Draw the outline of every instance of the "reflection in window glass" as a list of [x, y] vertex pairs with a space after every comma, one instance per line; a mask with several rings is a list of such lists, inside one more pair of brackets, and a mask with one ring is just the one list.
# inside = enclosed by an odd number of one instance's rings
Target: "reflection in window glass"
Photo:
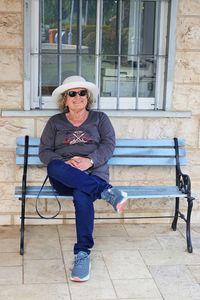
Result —
[[102, 76], [101, 77], [101, 96], [106, 97], [116, 97], [117, 95], [117, 64], [118, 60], [117, 56], [102, 56], [101, 67], [101, 72]]
[[140, 54], [149, 55], [153, 55], [154, 53], [155, 36], [155, 22], [156, 6], [156, 2], [154, 1], [142, 1], [141, 6], [141, 24], [140, 29], [141, 27], [140, 34], [140, 47], [139, 52]]
[[77, 55], [72, 52], [69, 56], [69, 50], [68, 48], [65, 52], [63, 48], [62, 52], [61, 61], [61, 82], [63, 82], [66, 77], [76, 74], [76, 67], [77, 59]]
[[50, 95], [57, 85], [58, 83], [58, 61], [56, 53], [57, 53], [57, 46], [55, 42], [55, 38], [57, 31], [58, 7], [57, 1], [48, 0], [46, 1], [41, 1], [41, 15], [40, 39], [41, 45], [41, 53], [39, 63], [40, 69], [41, 85], [40, 87], [42, 95]]
[[41, 28], [40, 32], [41, 48], [41, 65], [40, 63], [41, 85], [42, 95], [51, 95], [52, 91], [59, 84], [68, 76], [80, 73], [87, 78], [95, 82], [94, 69], [95, 40], [96, 38], [96, 0], [92, 1], [83, 0], [80, 8], [80, 1], [76, 0], [46, 0], [44, 1], [40, 1], [41, 19]]
[[[120, 1], [104, 1], [103, 28], [106, 27], [102, 31], [102, 51], [106, 61], [106, 55], [109, 55], [109, 60], [110, 64], [104, 64], [102, 76], [102, 91], [104, 95], [108, 97], [111, 95], [121, 97], [155, 97], [155, 80], [156, 70], [153, 57], [146, 57], [146, 54], [150, 55], [154, 55], [154, 45], [155, 41], [154, 37], [155, 27], [155, 13], [156, 5], [155, 1], [132, 1], [122, 1], [120, 6]], [[110, 93], [104, 93], [108, 88], [108, 81], [113, 91]], [[111, 60], [115, 60], [115, 64], [111, 64]], [[116, 54], [118, 54], [118, 58], [116, 60]], [[112, 9], [109, 8], [111, 4]]]
[[95, 67], [95, 56], [93, 55], [84, 55], [82, 56], [81, 65], [81, 73], [84, 78], [87, 78], [88, 81], [95, 82], [95, 71], [94, 73]]
[[154, 57], [143, 57], [143, 58], [140, 62], [139, 82], [139, 97], [154, 97], [155, 95], [155, 77], [156, 65], [156, 61], [152, 58]]
[[117, 54], [118, 40], [117, 34], [118, 30], [117, 11], [119, 1], [111, 0], [104, 0], [103, 3], [103, 10], [102, 31], [102, 48], [101, 50], [104, 55], [113, 55]]
[[42, 84], [41, 82], [42, 95], [47, 95], [51, 94], [56, 87], [57, 85], [58, 72], [57, 65], [57, 56], [54, 51], [54, 54], [51, 48], [49, 51], [51, 53], [47, 53], [47, 50], [45, 54], [41, 55], [41, 66], [42, 64], [41, 72]]
[[120, 96], [123, 97], [136, 97], [137, 93], [137, 74], [138, 72], [137, 68], [137, 64], [135, 63], [136, 59], [130, 60], [129, 61], [128, 56], [122, 56], [121, 58], [120, 77]]

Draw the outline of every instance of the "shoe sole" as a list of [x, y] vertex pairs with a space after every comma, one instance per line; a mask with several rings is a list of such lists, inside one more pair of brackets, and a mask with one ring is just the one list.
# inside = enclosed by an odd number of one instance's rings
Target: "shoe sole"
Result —
[[128, 198], [128, 194], [126, 192], [122, 192], [123, 198], [123, 200], [119, 203], [117, 204], [116, 209], [118, 213], [123, 213], [125, 209], [127, 202]]
[[74, 282], [83, 282], [88, 281], [90, 277], [91, 263], [90, 263], [89, 267], [89, 271], [88, 275], [83, 278], [80, 278], [76, 276], [77, 277], [70, 277], [70, 280]]

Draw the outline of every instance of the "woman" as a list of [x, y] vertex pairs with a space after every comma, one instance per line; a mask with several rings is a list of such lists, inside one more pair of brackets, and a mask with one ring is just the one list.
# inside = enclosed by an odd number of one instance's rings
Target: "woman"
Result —
[[94, 216], [94, 211], [93, 202], [98, 198], [103, 199], [112, 205], [119, 213], [123, 212], [127, 198], [127, 194], [113, 187], [109, 183], [109, 177], [107, 161], [112, 157], [115, 145], [115, 133], [110, 121], [106, 114], [102, 112], [90, 110], [91, 104], [98, 94], [98, 89], [96, 85], [86, 81], [82, 76], [70, 76], [64, 80], [63, 84], [55, 89], [52, 95], [54, 100], [56, 100], [62, 112], [51, 117], [48, 121], [42, 133], [39, 154], [41, 161], [47, 165], [47, 171], [51, 185], [62, 195], [72, 195], [75, 208], [76, 224], [77, 241], [74, 246], [74, 264], [71, 276], [71, 280], [76, 281], [85, 281], [89, 279], [90, 273], [90, 250], [94, 244], [93, 238]]

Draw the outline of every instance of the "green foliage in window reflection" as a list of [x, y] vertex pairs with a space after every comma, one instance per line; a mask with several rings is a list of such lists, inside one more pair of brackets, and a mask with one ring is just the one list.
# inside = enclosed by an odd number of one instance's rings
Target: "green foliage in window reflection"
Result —
[[[116, 33], [111, 26], [105, 25], [102, 28], [102, 46], [101, 53], [105, 55], [117, 55], [118, 53], [118, 48], [116, 38]], [[95, 54], [96, 38], [96, 27], [97, 26], [93, 25], [82, 26], [82, 42], [82, 46], [87, 46], [88, 48], [88, 53], [91, 54]], [[122, 30], [121, 43], [121, 54], [127, 54], [128, 42], [128, 28], [123, 28]], [[72, 44], [75, 45], [77, 44], [77, 26], [73, 25], [72, 28]], [[65, 30], [66, 36], [68, 35], [69, 31], [69, 25], [65, 25]]]

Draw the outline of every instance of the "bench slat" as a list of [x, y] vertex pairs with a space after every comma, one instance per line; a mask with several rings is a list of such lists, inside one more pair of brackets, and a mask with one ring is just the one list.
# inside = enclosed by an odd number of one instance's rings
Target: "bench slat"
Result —
[[[174, 140], [172, 139], [117, 139], [116, 142], [116, 146], [128, 146], [145, 147], [163, 147], [161, 146], [170, 147], [174, 147]], [[178, 143], [179, 147], [185, 146], [185, 141], [182, 139], [178, 139]]]
[[[175, 149], [171, 148], [130, 148], [120, 148], [116, 147], [114, 151], [114, 156], [132, 156], [141, 157], [145, 156], [149, 157], [153, 156], [168, 157], [175, 157]], [[184, 149], [180, 149], [179, 152], [179, 156], [185, 156], [185, 151]]]
[[[174, 186], [115, 186], [118, 188], [128, 193], [128, 197], [132, 199], [151, 198], [170, 198], [179, 197], [183, 198], [187, 196], [180, 191], [179, 191], [178, 187]], [[61, 196], [53, 190], [51, 186], [45, 186], [42, 191], [40, 195], [40, 198], [55, 198], [55, 195], [60, 198], [67, 199], [72, 199], [72, 197], [70, 196]], [[27, 198], [36, 198], [41, 187], [42, 186], [28, 186], [27, 189]], [[16, 187], [15, 193], [15, 197], [20, 198], [22, 193], [22, 191], [21, 187]]]
[[[30, 146], [28, 150], [28, 155], [38, 155], [39, 153], [39, 149], [38, 145], [37, 147]], [[25, 151], [25, 147], [17, 147], [16, 150], [16, 154], [18, 155], [22, 155], [20, 156], [24, 155]]]
[[[125, 157], [112, 157], [108, 162], [109, 165], [121, 165], [140, 166], [175, 166], [176, 162], [175, 158], [155, 157], [156, 158], [151, 157], [149, 158], [141, 157], [143, 158]], [[35, 165], [42, 166], [44, 165], [37, 156], [31, 156], [33, 157], [28, 157], [28, 164], [31, 165]], [[24, 161], [24, 157], [16, 157], [16, 164], [19, 165], [23, 165]], [[186, 165], [186, 159], [180, 157], [180, 165]]]
[[[28, 165], [37, 165], [44, 166], [44, 165], [41, 161], [38, 156], [31, 156], [33, 157], [28, 157]], [[23, 165], [24, 161], [24, 157], [23, 156], [20, 156], [16, 157], [16, 164], [19, 165]]]
[[[29, 144], [32, 145], [38, 146], [40, 142], [40, 139], [39, 138], [29, 137]], [[25, 138], [24, 136], [20, 136], [16, 138], [16, 144], [20, 146], [24, 146], [25, 144]]]
[[[176, 165], [176, 161], [175, 158], [155, 157], [148, 157], [150, 158], [140, 157], [135, 158], [133, 157], [113, 157], [108, 161], [109, 165], [121, 165], [140, 166], [174, 166]], [[180, 158], [180, 165], [186, 165], [186, 159], [184, 158]]]
[[[116, 147], [114, 151], [114, 156], [160, 156], [164, 156], [168, 157], [171, 156], [175, 156], [175, 149], [173, 148], [141, 148], [121, 147], [123, 148]], [[28, 152], [29, 156], [34, 155], [38, 155], [39, 151], [39, 147], [29, 147], [29, 151]], [[20, 156], [24, 155], [25, 148], [23, 147], [18, 147], [16, 150], [16, 154]], [[185, 156], [185, 151], [184, 149], [180, 149], [179, 152], [179, 156]]]
[[[168, 147], [174, 147], [174, 140], [172, 139], [117, 139], [116, 142], [116, 146], [120, 146], [121, 147], [125, 146], [144, 147], [163, 147], [161, 146]], [[29, 137], [29, 145], [38, 146], [40, 142], [40, 140], [39, 138]], [[26, 145], [25, 144], [25, 140], [24, 137], [17, 137], [16, 144], [22, 146]], [[178, 139], [178, 143], [179, 147], [185, 146], [185, 141], [182, 139]]]

